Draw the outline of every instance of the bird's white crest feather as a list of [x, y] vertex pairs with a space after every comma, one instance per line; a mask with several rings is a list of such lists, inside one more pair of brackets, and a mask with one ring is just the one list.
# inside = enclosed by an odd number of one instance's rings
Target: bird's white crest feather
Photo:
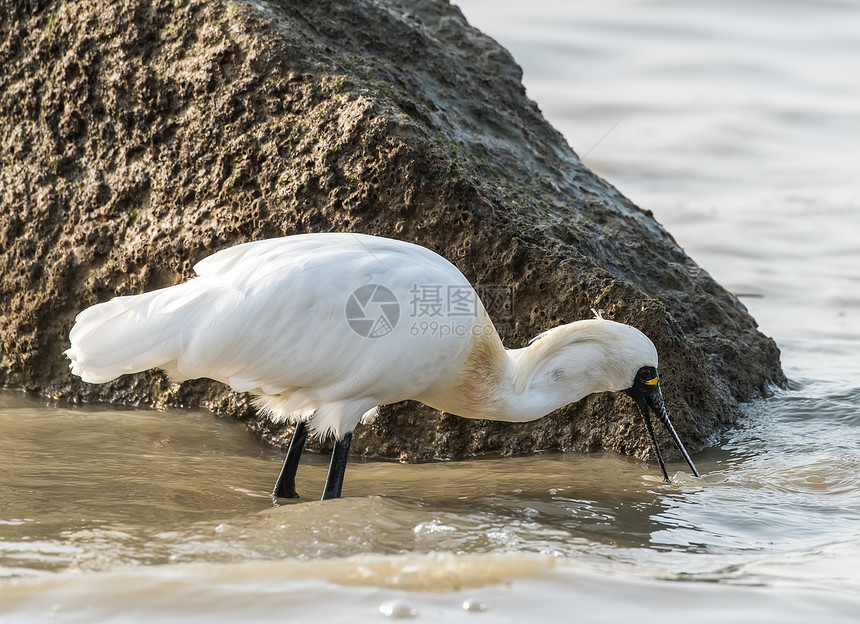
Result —
[[[644, 365], [657, 365], [657, 357], [656, 350], [650, 340], [638, 330], [630, 326], [598, 317], [556, 327], [542, 333], [533, 339], [516, 364], [513, 379], [513, 391], [517, 394], [524, 393], [538, 372], [544, 364], [551, 361], [563, 351], [574, 346], [581, 347], [587, 344], [594, 345], [593, 351], [599, 355], [601, 366], [614, 377], [627, 383], [632, 383], [635, 369]], [[587, 366], [589, 362], [581, 361], [580, 366]]]
[[573, 323], [556, 327], [539, 334], [530, 341], [530, 345], [518, 362], [514, 373], [513, 390], [517, 394], [521, 394], [525, 391], [541, 364], [550, 359], [562, 349], [578, 341], [591, 339], [591, 334], [587, 331], [591, 326], [590, 321], [581, 321], [577, 323]]

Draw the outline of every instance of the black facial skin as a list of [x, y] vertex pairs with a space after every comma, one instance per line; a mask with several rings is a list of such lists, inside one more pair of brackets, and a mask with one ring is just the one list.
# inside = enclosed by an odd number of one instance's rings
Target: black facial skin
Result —
[[632, 386], [624, 392], [634, 399], [645, 421], [653, 442], [664, 477], [665, 482], [672, 482], [669, 478], [657, 440], [649, 412], [649, 407], [665, 426], [696, 477], [700, 477], [699, 473], [669, 420], [664, 404], [661, 391], [659, 387], [657, 371], [655, 367], [642, 367], [637, 372]]

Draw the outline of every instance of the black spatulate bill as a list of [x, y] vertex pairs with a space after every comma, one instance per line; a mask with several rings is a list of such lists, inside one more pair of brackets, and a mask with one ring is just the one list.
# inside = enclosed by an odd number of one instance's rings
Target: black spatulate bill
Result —
[[669, 478], [649, 413], [649, 408], [659, 418], [670, 434], [676, 446], [683, 456], [696, 477], [700, 477], [699, 473], [669, 419], [664, 403], [655, 369], [648, 369], [654, 372], [650, 379], [643, 379], [648, 376], [643, 374], [644, 368], [637, 377], [632, 387], [626, 391], [635, 401], [645, 421], [656, 451], [657, 457], [666, 482], [672, 482]]

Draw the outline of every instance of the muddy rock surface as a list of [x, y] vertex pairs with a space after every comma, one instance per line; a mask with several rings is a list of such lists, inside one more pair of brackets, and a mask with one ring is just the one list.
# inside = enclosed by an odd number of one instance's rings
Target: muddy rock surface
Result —
[[[744, 306], [691, 260], [655, 219], [587, 169], [524, 93], [519, 66], [503, 47], [468, 25], [458, 9], [442, 0], [324, 0], [317, 2], [198, 0], [0, 0], [0, 384], [67, 401], [102, 401], [151, 406], [201, 406], [238, 417], [267, 442], [286, 444], [290, 431], [258, 418], [249, 398], [205, 379], [174, 385], [159, 371], [126, 376], [106, 385], [87, 385], [69, 374], [64, 352], [75, 313], [91, 304], [176, 283], [192, 276], [192, 266], [207, 254], [241, 242], [309, 231], [357, 231], [403, 239], [424, 245], [452, 260], [476, 285], [507, 346], [520, 347], [542, 330], [604, 310], [605, 317], [639, 326], [658, 346], [666, 405], [687, 448], [698, 450], [739, 417], [738, 405], [785, 383], [775, 343], [760, 333]], [[357, 429], [352, 451], [413, 461], [488, 453], [607, 449], [643, 457], [652, 454], [648, 434], [628, 396], [598, 394], [533, 423], [517, 425], [461, 419], [409, 402], [383, 408], [378, 419]]]

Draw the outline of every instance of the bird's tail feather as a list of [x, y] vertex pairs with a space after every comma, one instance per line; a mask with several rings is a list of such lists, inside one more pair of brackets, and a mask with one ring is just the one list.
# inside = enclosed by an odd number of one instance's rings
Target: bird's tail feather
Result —
[[139, 295], [119, 297], [86, 309], [77, 316], [70, 335], [71, 347], [64, 353], [71, 359], [70, 368], [72, 373], [78, 375], [86, 382], [103, 383], [114, 379], [123, 374], [137, 372], [156, 367], [164, 369], [174, 378], [178, 375], [175, 364], [181, 347], [182, 331], [194, 322], [194, 318], [183, 318], [195, 314], [199, 307], [192, 304], [201, 296], [201, 290], [193, 287], [193, 281]]

